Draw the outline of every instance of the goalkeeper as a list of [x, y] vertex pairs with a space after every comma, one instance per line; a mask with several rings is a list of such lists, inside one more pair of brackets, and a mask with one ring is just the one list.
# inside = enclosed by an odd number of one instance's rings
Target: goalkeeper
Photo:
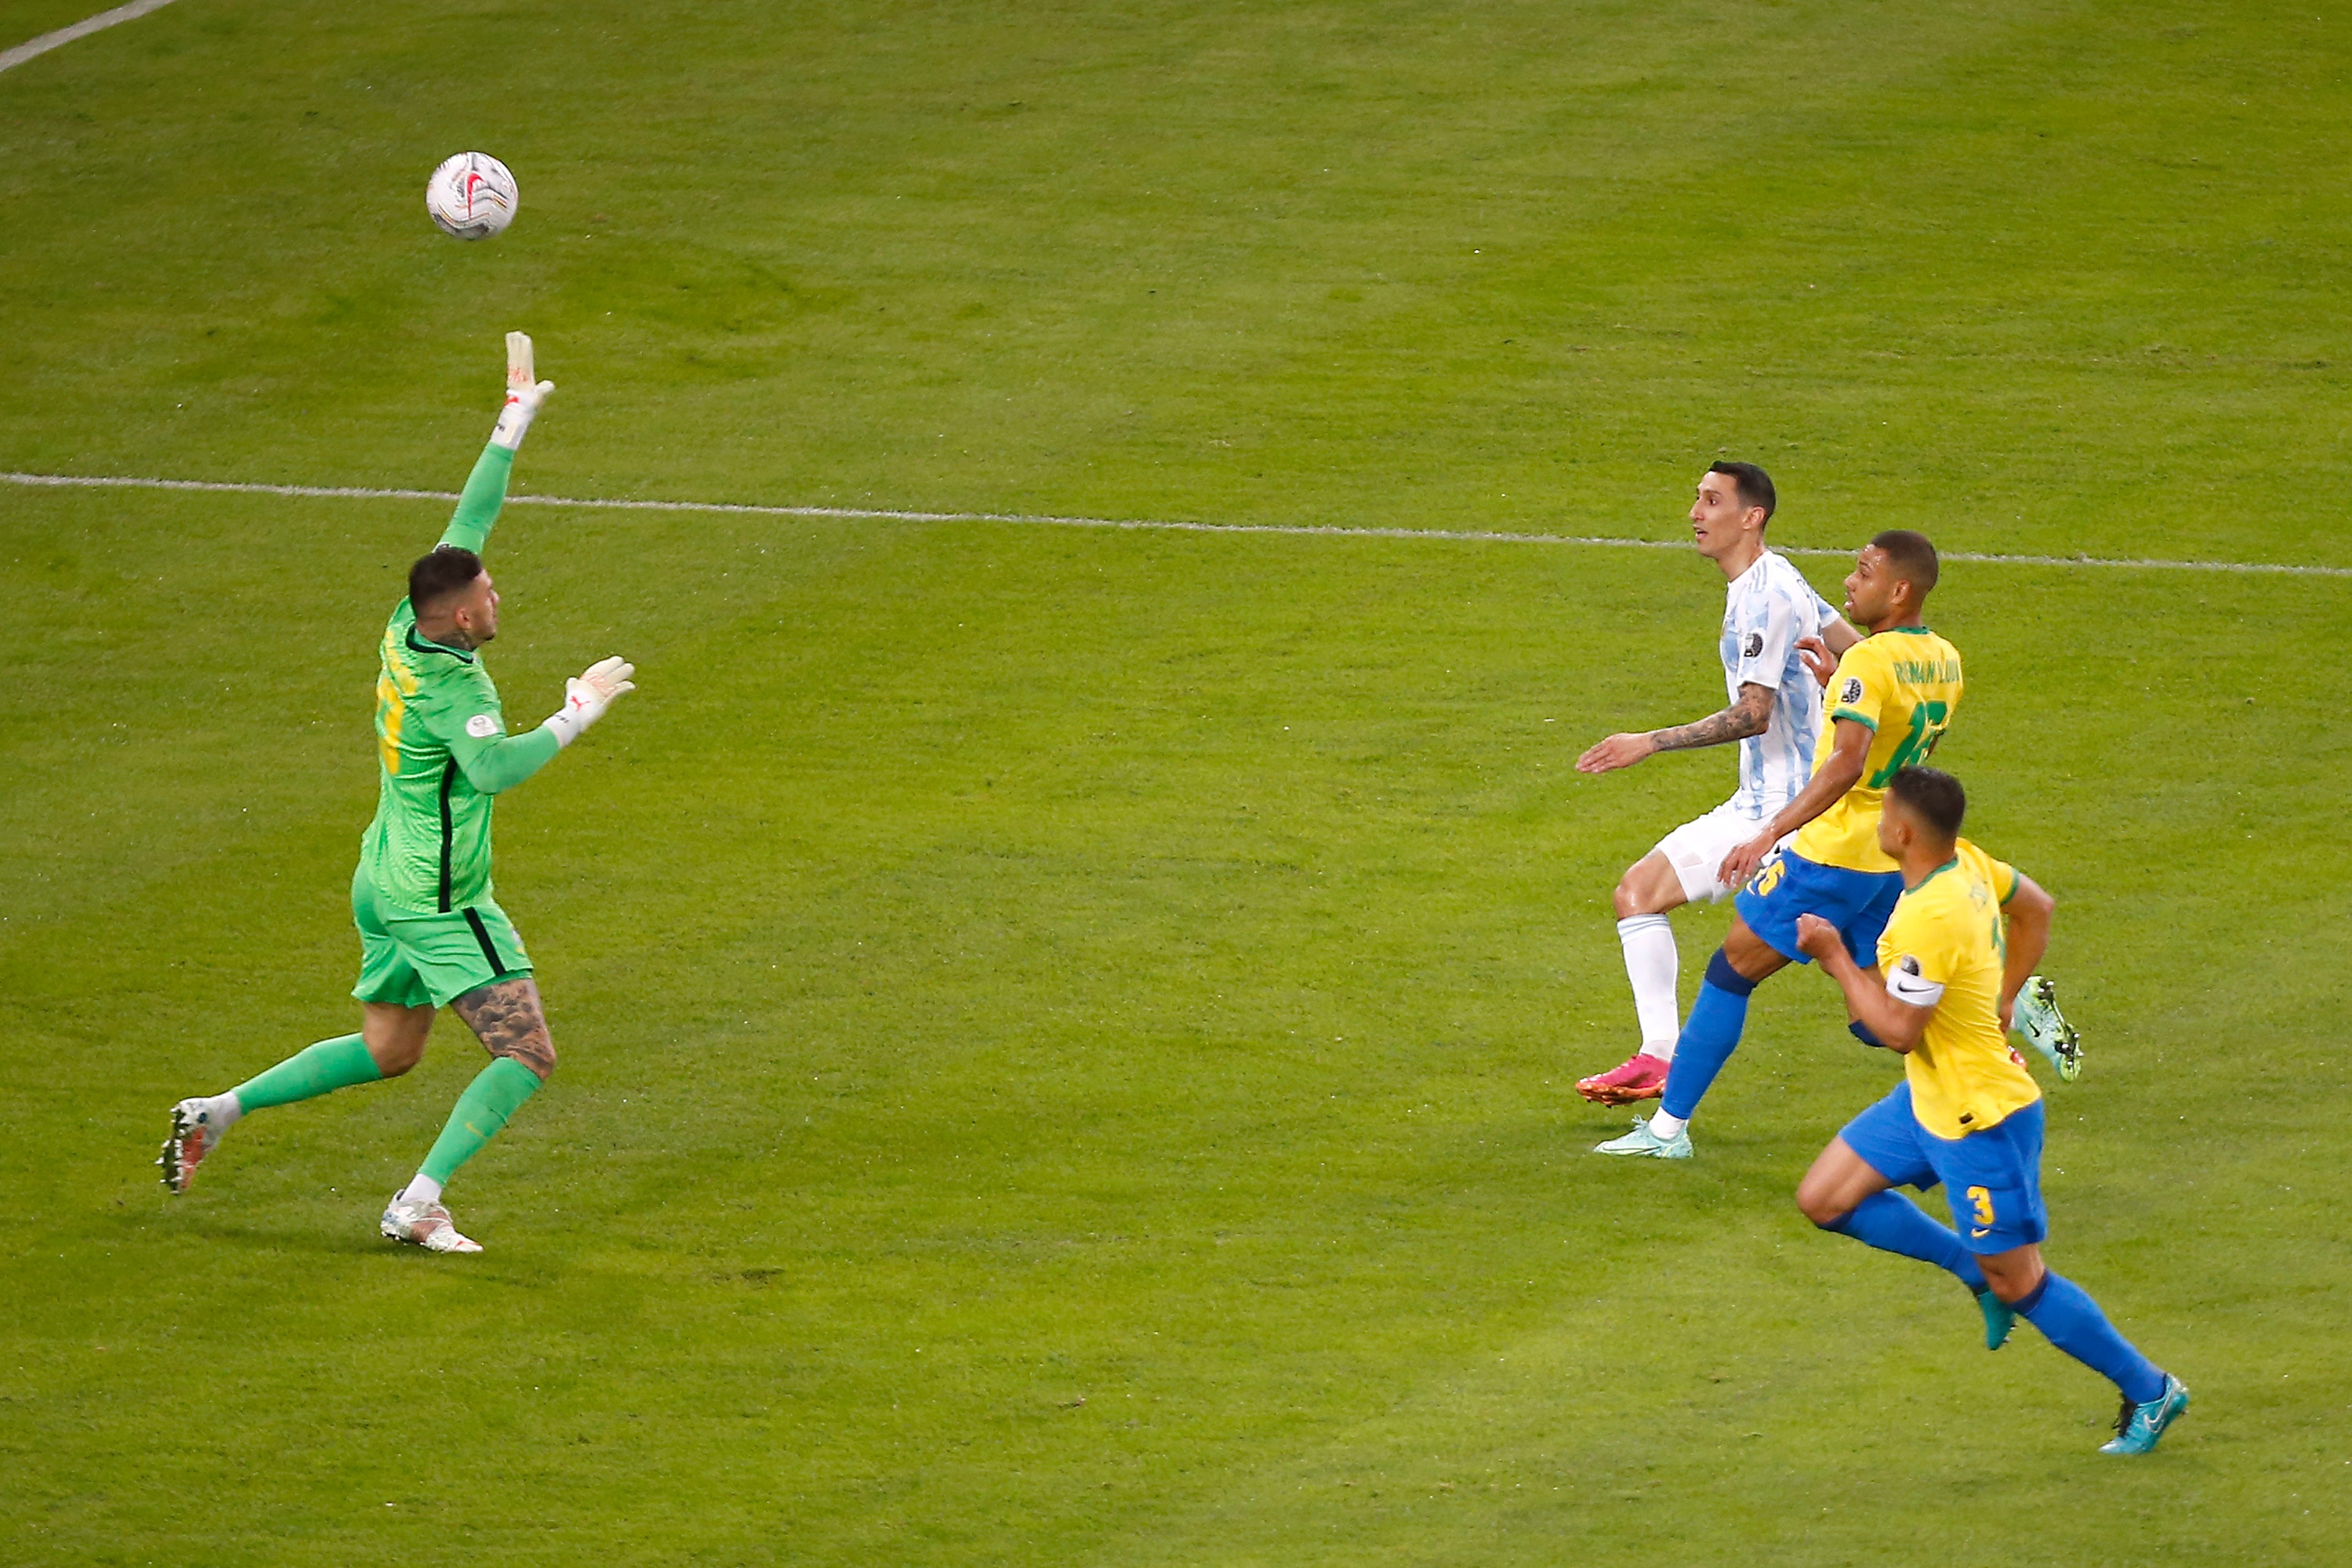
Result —
[[479, 1245], [458, 1233], [440, 1199], [445, 1185], [541, 1085], [556, 1060], [528, 952], [492, 893], [491, 818], [496, 796], [530, 778], [633, 689], [631, 664], [607, 658], [568, 683], [563, 707], [534, 730], [510, 736], [479, 650], [498, 634], [499, 598], [478, 554], [501, 508], [515, 452], [552, 384], [535, 381], [529, 337], [509, 332], [507, 402], [438, 546], [411, 567], [408, 597], [394, 610], [381, 639], [375, 726], [380, 770], [378, 810], [362, 840], [352, 898], [363, 956], [354, 995], [363, 1005], [362, 1030], [316, 1043], [227, 1092], [180, 1101], [159, 1161], [166, 1187], [182, 1193], [227, 1130], [247, 1113], [406, 1073], [421, 1059], [438, 1007], [452, 1005], [493, 1058], [467, 1088], [415, 1177], [392, 1198], [380, 1221], [383, 1236], [438, 1252], [479, 1252]]

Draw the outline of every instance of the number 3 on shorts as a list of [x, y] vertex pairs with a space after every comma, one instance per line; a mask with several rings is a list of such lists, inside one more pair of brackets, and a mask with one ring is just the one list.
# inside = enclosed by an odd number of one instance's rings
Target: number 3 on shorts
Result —
[[1758, 897], [1768, 897], [1785, 874], [1786, 866], [1777, 854], [1758, 870], [1750, 880], [1748, 890]]
[[1996, 1216], [1990, 1191], [1985, 1186], [1969, 1186], [1966, 1194], [1972, 1207], [1972, 1215], [1975, 1224], [1979, 1226], [1990, 1227], [1994, 1225]]

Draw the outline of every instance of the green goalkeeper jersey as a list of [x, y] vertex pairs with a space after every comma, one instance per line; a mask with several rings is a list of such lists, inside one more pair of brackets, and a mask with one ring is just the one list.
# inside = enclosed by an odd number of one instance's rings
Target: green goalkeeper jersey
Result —
[[[362, 867], [385, 903], [415, 912], [449, 911], [492, 899], [492, 812], [497, 795], [530, 776], [561, 749], [555, 734], [542, 728], [508, 736], [498, 691], [478, 653], [425, 638], [417, 630], [413, 605], [404, 598], [394, 612], [381, 638], [375, 725], [380, 772], [378, 807], [362, 840]], [[502, 504], [513, 454], [492, 444], [478, 462], [440, 543], [481, 552]]]

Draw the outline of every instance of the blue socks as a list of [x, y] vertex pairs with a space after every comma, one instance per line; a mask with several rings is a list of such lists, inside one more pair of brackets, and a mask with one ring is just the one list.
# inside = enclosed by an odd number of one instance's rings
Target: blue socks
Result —
[[1709, 961], [1706, 976], [1680, 1034], [1663, 1095], [1662, 1109], [1669, 1117], [1687, 1121], [1741, 1039], [1750, 994], [1758, 984], [1739, 975], [1719, 948]]
[[2163, 1394], [2165, 1375], [2115, 1329], [2093, 1299], [2079, 1287], [2053, 1272], [2047, 1272], [2035, 1290], [2013, 1305], [2013, 1310], [2035, 1326], [2056, 1348], [2110, 1379], [2133, 1404], [2144, 1404]]
[[1930, 1217], [1907, 1197], [1890, 1189], [1871, 1194], [1847, 1215], [1823, 1228], [1855, 1238], [1866, 1245], [1937, 1266], [1958, 1278], [1972, 1293], [1981, 1293], [1988, 1288], [1984, 1275], [1954, 1231]]
[[[2158, 1398], [2165, 1390], [2165, 1374], [2116, 1331], [2086, 1291], [2056, 1273], [2045, 1271], [2041, 1285], [2010, 1309], [2033, 1324], [2054, 1347], [2114, 1382], [2126, 1399], [2137, 1405]], [[1972, 1293], [1982, 1294], [1988, 1287], [1980, 1268], [1952, 1230], [1931, 1218], [1903, 1194], [1886, 1189], [1870, 1196], [1845, 1215], [1822, 1228], [1851, 1237], [1874, 1247], [1933, 1264], [1958, 1278]]]

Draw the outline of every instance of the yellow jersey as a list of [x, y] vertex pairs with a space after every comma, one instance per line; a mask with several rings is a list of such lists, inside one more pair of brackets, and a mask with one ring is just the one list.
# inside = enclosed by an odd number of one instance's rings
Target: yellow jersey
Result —
[[1865, 725], [1874, 732], [1861, 778], [1842, 798], [1793, 835], [1789, 850], [1815, 864], [1868, 872], [1889, 872], [1898, 868], [1878, 847], [1877, 833], [1885, 785], [1900, 767], [1927, 762], [1949, 723], [1962, 694], [1961, 661], [1956, 647], [1926, 627], [1902, 627], [1867, 637], [1855, 644], [1842, 657], [1829, 693], [1827, 719], [1816, 742], [1813, 771], [1817, 773], [1835, 750], [1835, 720], [1847, 720]]
[[1905, 1058], [1914, 1115], [1924, 1129], [1940, 1139], [1955, 1139], [1996, 1125], [2011, 1113], [2040, 1100], [2040, 1091], [2021, 1056], [2008, 1043], [1998, 1012], [2006, 958], [2002, 907], [2016, 893], [2017, 873], [1964, 838], [1958, 841], [1955, 858], [1900, 898], [1879, 941], [1877, 959], [1890, 995], [1915, 1005], [1934, 1005], [1921, 1041]]

